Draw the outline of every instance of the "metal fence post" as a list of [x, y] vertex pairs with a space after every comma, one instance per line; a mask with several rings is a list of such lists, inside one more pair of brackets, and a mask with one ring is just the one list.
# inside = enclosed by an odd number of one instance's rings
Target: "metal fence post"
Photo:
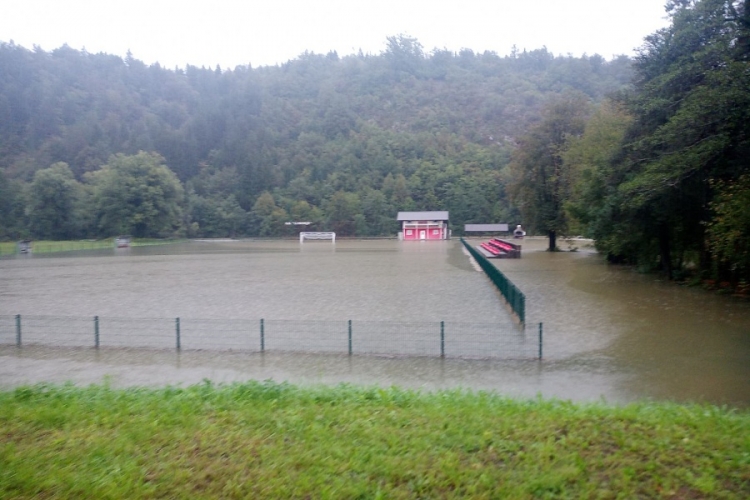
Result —
[[16, 344], [19, 348], [20, 347], [22, 342], [21, 337], [21, 315], [17, 313], [16, 318]]
[[538, 359], [540, 360], [542, 359], [543, 351], [543, 323], [539, 322], [539, 355]]
[[348, 354], [352, 356], [352, 320], [348, 320]]
[[179, 351], [181, 348], [180, 327], [180, 319], [178, 316], [175, 320], [176, 338], [176, 349]]
[[99, 317], [95, 315], [94, 319], [94, 323], [95, 343], [95, 347], [98, 349], [100, 345], [100, 340], [99, 321]]
[[264, 352], [264, 324], [264, 319], [260, 319], [260, 352]]
[[441, 346], [440, 344], [441, 350], [441, 357], [445, 357], [444, 333], [444, 321], [440, 321], [440, 338]]

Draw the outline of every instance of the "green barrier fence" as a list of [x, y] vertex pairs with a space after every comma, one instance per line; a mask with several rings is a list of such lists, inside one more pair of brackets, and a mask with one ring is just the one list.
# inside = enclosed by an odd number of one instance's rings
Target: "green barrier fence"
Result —
[[460, 240], [468, 251], [504, 297], [522, 325], [525, 325], [525, 295], [498, 269], [485, 257], [481, 253], [462, 238]]
[[89, 348], [128, 348], [262, 352], [272, 351], [417, 357], [520, 360], [541, 359], [541, 324], [539, 336], [529, 335], [509, 325], [503, 328], [491, 323], [472, 323], [448, 321], [421, 321], [406, 322], [350, 320], [331, 321], [319, 320], [153, 318], [81, 317], [22, 315], [0, 315], [0, 348], [18, 348], [34, 346]]

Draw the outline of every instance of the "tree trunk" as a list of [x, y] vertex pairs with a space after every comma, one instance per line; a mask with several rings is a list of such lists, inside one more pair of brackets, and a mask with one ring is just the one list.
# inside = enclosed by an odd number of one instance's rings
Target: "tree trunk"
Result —
[[552, 230], [551, 229], [548, 233], [549, 239], [549, 244], [548, 251], [553, 252], [557, 250], [556, 241], [556, 231]]
[[671, 252], [669, 228], [668, 228], [667, 224], [660, 224], [658, 231], [661, 265], [662, 270], [670, 281], [672, 278], [672, 273]]

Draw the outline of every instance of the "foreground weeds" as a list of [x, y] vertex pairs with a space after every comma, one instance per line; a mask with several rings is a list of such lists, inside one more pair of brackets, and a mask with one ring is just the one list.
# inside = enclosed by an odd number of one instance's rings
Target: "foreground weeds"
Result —
[[750, 414], [713, 407], [664, 404], [637, 404], [620, 407], [537, 400], [533, 401], [512, 400], [488, 394], [457, 391], [422, 393], [399, 389], [358, 388], [344, 385], [333, 388], [305, 388], [269, 382], [252, 382], [226, 386], [201, 385], [184, 388], [114, 390], [107, 387], [36, 386], [0, 393], [0, 498], [460, 498], [750, 498]]

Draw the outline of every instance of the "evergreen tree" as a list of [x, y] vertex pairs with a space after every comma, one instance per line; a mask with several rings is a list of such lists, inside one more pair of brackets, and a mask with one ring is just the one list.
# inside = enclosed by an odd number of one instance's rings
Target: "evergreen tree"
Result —
[[607, 249], [613, 258], [646, 264], [658, 258], [659, 266], [670, 278], [692, 253], [703, 268], [710, 267], [705, 228], [712, 218], [708, 204], [716, 194], [713, 180], [733, 180], [747, 170], [747, 159], [750, 152], [750, 53], [745, 42], [750, 34], [746, 1], [707, 0], [681, 0], [668, 3], [672, 24], [648, 37], [635, 63], [635, 91], [624, 100], [634, 120], [625, 138], [624, 146], [614, 164], [614, 174], [609, 182], [614, 188], [610, 198], [610, 234], [629, 234], [630, 246]]

